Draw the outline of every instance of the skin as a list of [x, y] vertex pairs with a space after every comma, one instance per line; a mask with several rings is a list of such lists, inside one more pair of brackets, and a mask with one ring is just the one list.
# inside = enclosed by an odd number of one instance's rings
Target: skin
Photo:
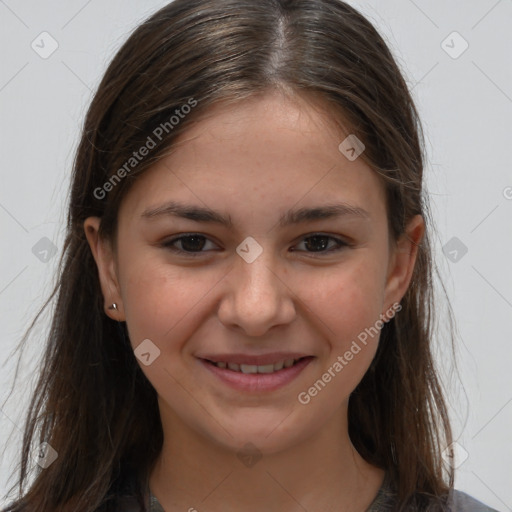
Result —
[[[420, 215], [410, 220], [405, 233], [396, 243], [388, 232], [384, 188], [378, 177], [360, 157], [350, 162], [337, 148], [346, 136], [321, 109], [297, 97], [291, 100], [276, 92], [232, 106], [217, 105], [182, 136], [175, 150], [140, 177], [123, 200], [118, 216], [117, 248], [98, 237], [99, 217], [89, 217], [83, 225], [99, 271], [107, 316], [126, 323], [134, 349], [146, 338], [159, 348], [161, 354], [148, 366], [138, 363], [157, 392], [164, 433], [164, 448], [150, 476], [150, 488], [167, 512], [190, 510], [217, 512], [229, 510], [260, 511], [360, 511], [369, 506], [382, 483], [385, 472], [365, 462], [349, 441], [347, 417], [348, 398], [370, 365], [378, 346], [378, 335], [368, 341], [346, 366], [306, 405], [299, 403], [298, 394], [309, 389], [361, 333], [401, 300], [409, 284], [425, 227]], [[273, 392], [248, 393], [231, 389], [199, 364], [198, 355], [208, 353], [266, 353], [274, 351], [300, 351], [316, 357], [293, 381]], [[142, 212], [171, 200], [207, 207], [231, 217], [233, 228], [165, 215], [141, 219]], [[278, 218], [288, 210], [342, 202], [364, 209], [368, 218], [349, 215], [279, 227]], [[184, 233], [200, 233], [205, 245], [176, 242], [174, 248], [202, 251], [198, 257], [176, 254], [162, 243]], [[238, 255], [235, 248], [251, 235], [264, 251], [250, 264]], [[252, 466], [243, 464], [237, 456], [250, 441], [262, 457]], [[351, 244], [333, 252], [336, 242], [329, 238], [315, 242], [309, 238], [317, 232]], [[106, 309], [115, 301], [118, 311]]]

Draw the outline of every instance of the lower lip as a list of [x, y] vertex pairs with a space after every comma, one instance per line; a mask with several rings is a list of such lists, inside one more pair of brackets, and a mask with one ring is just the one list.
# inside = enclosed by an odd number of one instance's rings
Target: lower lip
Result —
[[292, 366], [269, 374], [246, 374], [219, 367], [202, 359], [198, 359], [204, 366], [221, 380], [233, 388], [242, 391], [252, 392], [273, 391], [278, 389], [289, 383], [297, 377], [313, 359], [313, 356], [302, 359]]

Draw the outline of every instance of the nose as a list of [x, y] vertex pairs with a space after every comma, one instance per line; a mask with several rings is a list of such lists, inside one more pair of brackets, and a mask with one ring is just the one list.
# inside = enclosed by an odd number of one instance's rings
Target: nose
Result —
[[293, 285], [285, 273], [272, 256], [271, 251], [264, 249], [261, 255], [250, 263], [241, 258], [235, 261], [235, 268], [226, 276], [227, 288], [223, 296], [217, 313], [220, 321], [227, 327], [241, 329], [249, 336], [261, 336], [273, 327], [285, 325], [292, 322], [296, 314], [294, 303]]

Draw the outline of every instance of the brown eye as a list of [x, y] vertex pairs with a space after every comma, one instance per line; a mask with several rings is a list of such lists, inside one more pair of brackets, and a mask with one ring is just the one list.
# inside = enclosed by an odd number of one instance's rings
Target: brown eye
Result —
[[[162, 246], [168, 248], [174, 252], [192, 256], [196, 256], [204, 252], [203, 249], [206, 243], [211, 241], [207, 239], [204, 235], [196, 234], [187, 234], [176, 237], [163, 243]], [[181, 246], [181, 248], [176, 246], [178, 242]]]
[[[339, 239], [328, 235], [320, 234], [316, 234], [311, 236], [306, 237], [299, 243], [304, 243], [304, 247], [306, 248], [306, 252], [310, 252], [331, 253], [339, 250], [348, 245], [347, 243]], [[330, 243], [334, 242], [334, 247], [328, 248]]]

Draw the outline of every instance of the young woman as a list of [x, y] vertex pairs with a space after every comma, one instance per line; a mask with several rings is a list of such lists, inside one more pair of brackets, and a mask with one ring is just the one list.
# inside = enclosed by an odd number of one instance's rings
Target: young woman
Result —
[[[431, 351], [434, 314], [431, 228], [423, 183], [424, 151], [418, 115], [402, 75], [383, 39], [363, 16], [340, 0], [175, 0], [138, 27], [112, 61], [89, 108], [74, 166], [66, 241], [53, 321], [38, 385], [26, 424], [17, 499], [5, 512], [130, 511], [357, 511], [492, 510], [453, 488], [454, 472], [441, 455], [452, 443], [449, 421]], [[38, 469], [27, 487], [31, 468]]]

